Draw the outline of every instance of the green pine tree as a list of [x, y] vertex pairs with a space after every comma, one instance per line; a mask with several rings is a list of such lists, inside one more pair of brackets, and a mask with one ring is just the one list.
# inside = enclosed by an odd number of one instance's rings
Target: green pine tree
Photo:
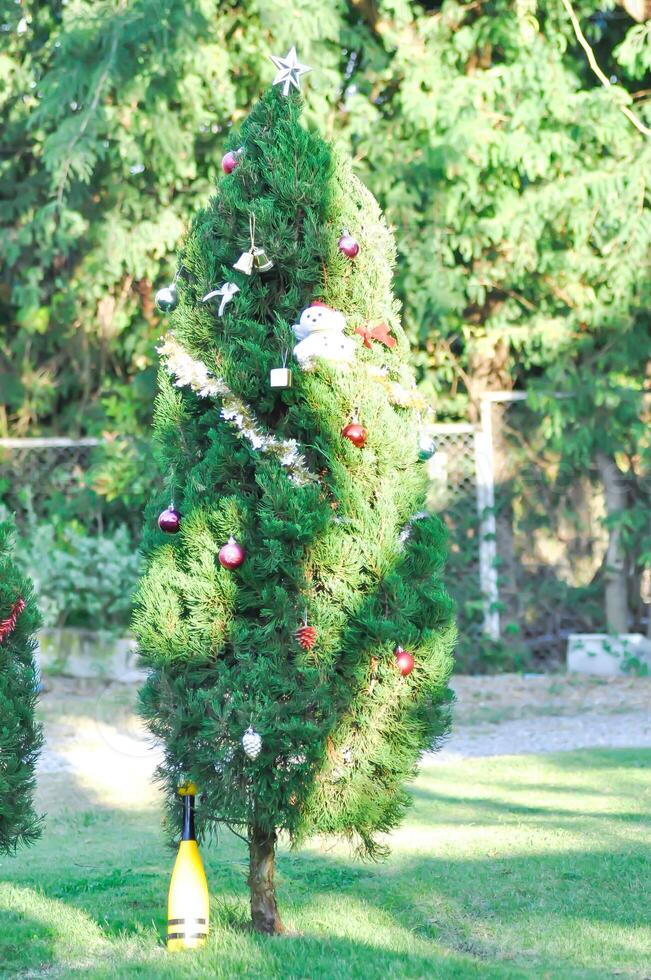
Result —
[[[254, 927], [265, 932], [282, 931], [273, 881], [276, 835], [283, 830], [294, 844], [312, 833], [344, 834], [368, 857], [383, 851], [376, 836], [397, 826], [410, 800], [402, 784], [414, 776], [420, 752], [434, 745], [447, 726], [448, 679], [455, 633], [452, 606], [442, 581], [446, 534], [439, 518], [423, 513], [427, 475], [418, 455], [422, 418], [392, 288], [393, 241], [375, 200], [353, 174], [349, 160], [299, 124], [301, 97], [272, 88], [257, 104], [229, 146], [244, 149], [234, 173], [224, 176], [207, 208], [197, 214], [179, 261], [179, 303], [160, 351], [163, 361], [154, 428], [167, 486], [149, 505], [145, 543], [149, 566], [138, 593], [135, 626], [142, 656], [150, 672], [141, 696], [144, 717], [166, 748], [160, 772], [176, 827], [179, 783], [190, 778], [203, 793], [198, 832], [204, 835], [221, 823], [239, 828], [249, 840], [251, 908]], [[355, 361], [346, 367], [321, 358], [304, 371], [292, 356], [295, 322], [316, 299], [345, 314]], [[272, 270], [244, 275], [232, 266], [251, 245], [251, 234], [274, 264]], [[156, 515], [171, 498], [182, 519], [179, 533], [166, 535], [156, 527]], [[232, 536], [246, 550], [243, 564], [232, 570], [220, 566], [219, 551]], [[240, 288], [219, 316], [219, 298], [202, 303], [203, 296], [228, 280]], [[291, 389], [271, 389], [270, 372], [286, 360], [295, 377]], [[342, 428], [357, 418], [368, 436], [361, 449], [342, 436]], [[359, 241], [360, 253], [352, 262], [337, 247], [344, 228]], [[399, 645], [413, 653], [415, 668], [402, 677], [394, 651]], [[295, 632], [305, 622], [316, 629], [316, 642], [309, 651], [299, 644]], [[250, 727], [262, 740], [258, 757], [247, 756], [241, 739]], [[391, 330], [388, 344], [356, 333], [384, 323]]]
[[33, 794], [35, 782], [35, 766], [42, 743], [41, 729], [34, 718], [37, 696], [37, 677], [34, 659], [35, 640], [34, 634], [41, 622], [30, 580], [18, 571], [14, 559], [14, 529], [11, 521], [0, 521], [0, 853], [12, 852], [19, 844], [30, 844], [41, 835], [40, 820], [33, 810]]

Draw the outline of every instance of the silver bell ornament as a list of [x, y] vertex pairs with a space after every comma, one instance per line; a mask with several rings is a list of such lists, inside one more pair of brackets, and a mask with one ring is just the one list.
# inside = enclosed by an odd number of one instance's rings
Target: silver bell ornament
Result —
[[245, 754], [252, 760], [256, 759], [260, 752], [262, 747], [262, 738], [250, 725], [242, 737], [242, 744]]
[[255, 213], [249, 214], [250, 240], [250, 248], [241, 255], [233, 266], [237, 270], [247, 275], [251, 275], [254, 269], [260, 272], [266, 272], [274, 267], [273, 261], [269, 258], [264, 249], [255, 245], [255, 226], [256, 222]]
[[172, 312], [178, 305], [179, 300], [178, 293], [175, 282], [158, 290], [155, 295], [155, 303], [160, 312], [167, 313]]
[[253, 250], [254, 265], [258, 272], [264, 273], [269, 271], [274, 267], [274, 263], [267, 255], [263, 248], [255, 247]]
[[242, 253], [238, 260], [234, 263], [233, 268], [249, 276], [252, 274], [254, 266], [254, 255], [252, 250]]

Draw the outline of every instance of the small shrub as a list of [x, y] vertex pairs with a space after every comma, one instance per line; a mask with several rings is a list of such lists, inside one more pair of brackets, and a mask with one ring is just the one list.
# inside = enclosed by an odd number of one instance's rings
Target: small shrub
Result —
[[141, 570], [140, 557], [127, 528], [122, 526], [102, 534], [91, 535], [80, 523], [55, 517], [45, 522], [37, 522], [32, 515], [24, 529], [17, 554], [17, 561], [33, 580], [45, 626], [53, 627], [72, 626], [100, 630], [123, 630], [129, 625], [133, 591]]

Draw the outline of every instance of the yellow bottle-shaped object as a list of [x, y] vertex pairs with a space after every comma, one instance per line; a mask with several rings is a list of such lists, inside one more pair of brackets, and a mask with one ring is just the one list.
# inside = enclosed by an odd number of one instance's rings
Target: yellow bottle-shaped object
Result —
[[182, 836], [171, 879], [168, 898], [167, 946], [169, 951], [178, 951], [197, 948], [203, 945], [208, 934], [209, 920], [209, 899], [207, 881], [195, 836], [194, 825], [194, 801], [196, 790], [195, 784], [187, 784], [178, 791], [183, 798], [183, 819]]

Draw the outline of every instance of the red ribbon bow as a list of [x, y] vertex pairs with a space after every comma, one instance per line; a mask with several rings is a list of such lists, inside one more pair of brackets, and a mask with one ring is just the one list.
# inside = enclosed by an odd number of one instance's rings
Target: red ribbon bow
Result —
[[386, 323], [382, 323], [369, 330], [368, 327], [363, 326], [356, 328], [356, 333], [362, 336], [365, 348], [372, 349], [371, 340], [375, 340], [383, 344], [389, 348], [393, 348], [396, 344], [395, 338], [390, 333], [389, 328]]

